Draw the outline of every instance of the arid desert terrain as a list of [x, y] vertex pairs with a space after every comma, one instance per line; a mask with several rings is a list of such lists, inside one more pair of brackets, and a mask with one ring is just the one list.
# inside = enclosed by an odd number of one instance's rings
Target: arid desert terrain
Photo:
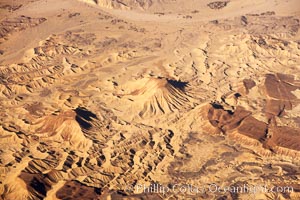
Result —
[[[270, 200], [300, 200], [300, 0], [228, 0], [224, 1], [204, 0], [0, 0], [0, 200], [99, 200], [138, 199], [157, 200], [161, 199]], [[223, 189], [246, 186], [250, 188], [264, 185], [268, 191], [244, 192]], [[151, 190], [156, 186], [165, 190]], [[189, 190], [189, 186], [200, 190]]]

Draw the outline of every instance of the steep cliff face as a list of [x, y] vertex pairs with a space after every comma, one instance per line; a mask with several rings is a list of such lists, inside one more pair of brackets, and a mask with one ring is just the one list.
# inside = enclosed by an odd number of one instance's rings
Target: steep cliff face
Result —
[[[249, 140], [255, 146], [260, 143], [263, 147], [276, 153], [294, 156], [299, 155], [300, 129], [299, 124], [295, 118], [286, 119], [285, 117], [286, 113], [296, 107], [300, 103], [299, 98], [292, 93], [292, 92], [300, 89], [299, 83], [293, 75], [277, 74], [267, 74], [263, 86], [264, 87], [256, 86], [261, 88], [261, 92], [265, 98], [265, 103], [262, 104], [260, 109], [261, 111], [260, 115], [264, 117], [261, 120], [254, 117], [252, 112], [245, 109], [245, 108], [238, 106], [232, 110], [227, 110], [220, 104], [213, 104], [208, 111], [207, 117], [211, 124], [216, 127], [225, 134], [234, 135], [236, 139], [242, 142], [244, 137], [240, 137], [237, 135], [247, 136], [245, 143], [249, 144]], [[291, 127], [283, 125], [281, 120], [290, 121], [285, 123], [295, 124], [295, 127]], [[247, 92], [242, 96], [238, 96], [237, 98], [247, 97]], [[244, 84], [244, 89], [248, 90], [247, 84]]]

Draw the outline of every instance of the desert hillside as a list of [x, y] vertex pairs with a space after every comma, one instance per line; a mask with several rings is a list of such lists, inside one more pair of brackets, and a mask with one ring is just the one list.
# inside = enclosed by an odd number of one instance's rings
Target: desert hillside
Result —
[[[200, 0], [0, 0], [0, 200], [80, 200], [157, 199], [274, 200], [300, 200], [300, 2], [296, 0], [228, 0], [224, 1]], [[251, 187], [262, 185], [278, 190], [249, 192], [216, 191], [212, 184], [221, 188]], [[148, 190], [159, 185], [168, 191]], [[189, 191], [187, 186], [198, 187], [199, 191]], [[294, 190], [285, 191], [287, 187]]]

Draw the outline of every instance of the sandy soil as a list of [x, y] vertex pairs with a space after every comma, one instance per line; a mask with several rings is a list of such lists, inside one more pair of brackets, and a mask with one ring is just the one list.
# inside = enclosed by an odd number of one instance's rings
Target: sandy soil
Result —
[[[232, 0], [228, 1], [190, 0], [26, 0], [19, 1], [1, 0], [0, 8], [0, 199], [6, 200], [111, 199], [252, 199], [300, 199], [300, 4], [298, 0]], [[224, 187], [236, 187], [244, 185], [266, 185], [270, 187], [294, 187], [292, 192], [235, 193], [231, 191], [212, 192], [207, 190], [194, 194], [187, 192], [152, 192], [136, 189], [141, 185], [151, 187], [156, 184], [171, 188], [175, 185], [189, 185], [208, 188], [212, 183]]]

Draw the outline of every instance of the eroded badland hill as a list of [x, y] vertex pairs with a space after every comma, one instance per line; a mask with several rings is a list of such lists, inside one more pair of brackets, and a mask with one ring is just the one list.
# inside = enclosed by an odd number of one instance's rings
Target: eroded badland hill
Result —
[[[0, 199], [6, 200], [105, 199], [253, 199], [300, 199], [300, 3], [296, 0], [279, 1], [275, 0], [242, 1], [174, 0], [26, 0], [19, 1], [1, 0], [0, 8]], [[245, 185], [266, 185], [270, 187], [293, 187], [292, 193], [284, 191], [248, 193], [227, 191], [213, 192], [208, 190], [196, 193], [179, 191], [155, 192], [141, 190], [140, 186], [151, 187], [151, 184], [167, 187], [190, 185], [208, 189], [211, 183], [224, 187], [237, 187]]]

